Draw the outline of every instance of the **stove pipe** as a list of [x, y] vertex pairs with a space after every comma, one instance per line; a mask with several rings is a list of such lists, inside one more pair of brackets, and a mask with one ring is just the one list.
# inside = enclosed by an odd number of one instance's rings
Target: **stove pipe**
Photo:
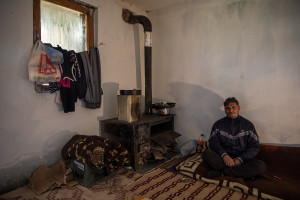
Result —
[[147, 17], [139, 15], [133, 15], [133, 13], [127, 9], [123, 9], [122, 16], [123, 20], [128, 23], [132, 24], [139, 23], [143, 25], [144, 31], [144, 36], [145, 36], [144, 40], [145, 64], [145, 114], [152, 114], [152, 69], [151, 65], [152, 53], [152, 44], [151, 37], [152, 29], [152, 25], [150, 21]]

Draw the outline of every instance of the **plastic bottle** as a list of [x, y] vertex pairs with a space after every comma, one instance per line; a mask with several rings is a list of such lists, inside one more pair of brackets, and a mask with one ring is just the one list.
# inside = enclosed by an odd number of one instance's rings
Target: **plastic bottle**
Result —
[[204, 146], [205, 140], [205, 135], [203, 134], [201, 134], [198, 140], [197, 145], [197, 149], [196, 154], [200, 154], [202, 151]]

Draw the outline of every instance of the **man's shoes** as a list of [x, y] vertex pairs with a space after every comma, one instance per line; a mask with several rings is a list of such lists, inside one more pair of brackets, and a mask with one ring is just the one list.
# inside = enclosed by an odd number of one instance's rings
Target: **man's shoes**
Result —
[[223, 175], [222, 171], [214, 170], [210, 170], [209, 172], [208, 170], [207, 177], [207, 178], [212, 179], [214, 178], [223, 176]]

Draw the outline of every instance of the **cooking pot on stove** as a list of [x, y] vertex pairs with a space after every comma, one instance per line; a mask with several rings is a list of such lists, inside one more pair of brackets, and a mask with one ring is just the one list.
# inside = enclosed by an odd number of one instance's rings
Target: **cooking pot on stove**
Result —
[[166, 115], [170, 114], [170, 108], [175, 107], [175, 103], [167, 102], [168, 103], [163, 102], [159, 102], [159, 103], [152, 104], [152, 108], [156, 109], [158, 115]]

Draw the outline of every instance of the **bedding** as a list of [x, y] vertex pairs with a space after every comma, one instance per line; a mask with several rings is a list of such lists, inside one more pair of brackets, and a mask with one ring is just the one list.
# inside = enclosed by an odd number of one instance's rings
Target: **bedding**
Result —
[[260, 151], [256, 158], [265, 161], [267, 168], [266, 172], [260, 176], [256, 177], [253, 179], [247, 179], [228, 177], [219, 177], [212, 179], [205, 178], [209, 168], [202, 160], [202, 152], [208, 148], [208, 142], [206, 142], [203, 150], [199, 155], [192, 154], [186, 159], [173, 166], [168, 170], [176, 173], [180, 173], [191, 178], [209, 182], [213, 182], [216, 184], [231, 188], [236, 186], [237, 183], [239, 190], [246, 194], [251, 194], [264, 199], [278, 199], [295, 200], [299, 199], [300, 195], [299, 184], [300, 186], [300, 159], [299, 161], [300, 153], [300, 147], [294, 147], [280, 146], [261, 144], [260, 147]]
[[129, 164], [129, 155], [127, 149], [122, 146], [121, 144], [105, 138], [98, 136], [74, 135], [64, 146], [61, 151], [62, 158], [65, 160], [77, 160], [81, 161], [89, 166], [98, 168], [104, 165], [108, 173], [109, 172], [119, 169], [120, 166], [124, 165]]
[[202, 157], [202, 153], [198, 155], [194, 155], [184, 161], [180, 163], [175, 167], [179, 172], [180, 173], [196, 180], [200, 180], [204, 182], [216, 184], [216, 185], [221, 186], [242, 192], [242, 193], [252, 195], [262, 199], [267, 199], [274, 200], [281, 199], [262, 192], [258, 188], [252, 187], [248, 187], [242, 178], [226, 177], [220, 177], [212, 179], [209, 179], [204, 176], [207, 174], [208, 170], [207, 166], [203, 163]]

